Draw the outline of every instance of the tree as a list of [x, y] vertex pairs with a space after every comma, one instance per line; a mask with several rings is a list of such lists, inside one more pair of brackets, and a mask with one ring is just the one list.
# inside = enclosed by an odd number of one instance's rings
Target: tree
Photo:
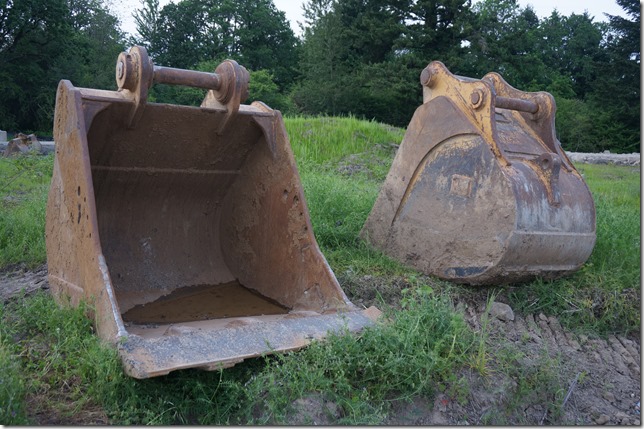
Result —
[[56, 89], [59, 80], [68, 79], [78, 86], [87, 86], [103, 88], [114, 88], [114, 66], [117, 54], [122, 48], [122, 34], [118, 29], [118, 20], [110, 14], [100, 0], [15, 0], [0, 2], [0, 112], [0, 129], [51, 131]]
[[[225, 50], [223, 45], [203, 31], [205, 22], [213, 22], [208, 20], [208, 5], [204, 2], [185, 0], [177, 3], [169, 3], [163, 7], [159, 14], [157, 26], [157, 39], [149, 40], [149, 55], [156, 63], [165, 66], [179, 68], [192, 68], [201, 61], [224, 55]], [[216, 21], [208, 25], [217, 25]]]
[[473, 77], [481, 77], [488, 72], [493, 71], [500, 73], [508, 83], [517, 88], [525, 91], [539, 86], [543, 87], [547, 82], [547, 72], [539, 51], [539, 20], [531, 7], [521, 8], [515, 0], [484, 0], [474, 6], [475, 18], [473, 30], [469, 42], [467, 61], [463, 68]]
[[69, 42], [70, 48], [61, 54], [57, 61], [58, 73], [62, 73], [77, 86], [104, 89], [116, 89], [114, 70], [118, 54], [125, 48], [125, 34], [119, 29], [120, 23], [118, 18], [111, 14], [102, 0], [69, 0], [69, 5], [72, 18], [71, 24], [74, 29], [73, 35]]
[[254, 101], [260, 101], [272, 108], [280, 111], [284, 114], [294, 113], [294, 107], [288, 96], [279, 92], [278, 86], [272, 73], [267, 70], [250, 71], [249, 96], [245, 103], [251, 103]]
[[134, 11], [132, 15], [135, 21], [137, 34], [132, 39], [131, 44], [145, 47], [148, 52], [151, 53], [155, 51], [155, 44], [157, 43], [159, 18], [159, 0], [141, 0], [141, 8]]
[[136, 11], [134, 15], [137, 22], [138, 42], [148, 48], [148, 52], [154, 61], [165, 66], [181, 68], [193, 68], [203, 61], [213, 60], [234, 59], [251, 70], [270, 70], [279, 88], [283, 90], [294, 81], [296, 73], [297, 53], [297, 40], [287, 21], [284, 13], [276, 9], [271, 0], [183, 0], [177, 3], [168, 3], [159, 12], [157, 0], [144, 0], [142, 8]]
[[397, 125], [406, 125], [420, 101], [421, 89], [417, 79], [427, 62], [419, 60], [411, 52], [411, 48], [404, 43], [407, 32], [405, 21], [410, 1], [354, 0], [339, 1], [311, 0], [304, 7], [306, 21], [300, 66], [303, 80], [293, 93], [294, 102], [304, 113], [351, 114]]
[[556, 11], [540, 23], [538, 33], [539, 51], [548, 70], [551, 78], [549, 83], [561, 76], [566, 76], [570, 81], [570, 86], [575, 96], [583, 100], [591, 89], [591, 85], [598, 76], [597, 64], [602, 61], [605, 54], [602, 50], [601, 44], [606, 28], [603, 23], [593, 23], [591, 17], [586, 13], [580, 15], [572, 14], [568, 17], [561, 16]]
[[608, 57], [598, 65], [598, 78], [592, 83], [593, 91], [588, 97], [592, 107], [596, 146], [598, 150], [611, 149], [624, 152], [639, 151], [641, 134], [640, 125], [641, 106], [640, 101], [640, 63], [641, 53], [640, 38], [641, 18], [639, 1], [631, 0], [616, 0], [630, 18], [609, 15], [610, 32], [606, 38], [605, 50]]
[[304, 36], [299, 64], [302, 81], [294, 90], [292, 94], [293, 100], [300, 110], [311, 113], [322, 113], [335, 115], [343, 113], [344, 96], [346, 91], [343, 81], [344, 77], [350, 73], [351, 67], [346, 60], [349, 56], [349, 48], [343, 42], [342, 35], [343, 27], [339, 15], [334, 11], [336, 0], [311, 0], [303, 5], [305, 21]]
[[52, 89], [47, 86], [52, 83], [47, 77], [47, 67], [52, 57], [56, 58], [60, 45], [65, 46], [67, 37], [72, 31], [66, 18], [68, 10], [65, 0], [39, 1], [17, 0], [0, 2], [0, 92], [2, 96], [0, 107], [0, 129], [31, 129], [39, 119], [40, 105], [35, 99], [44, 92]]
[[471, 10], [471, 0], [417, 0], [411, 2], [407, 8], [404, 19], [406, 26], [405, 34], [400, 42], [400, 47], [417, 58], [417, 66], [423, 67], [433, 60], [439, 60], [452, 69], [458, 69], [465, 61], [466, 54], [465, 45], [473, 30], [474, 16]]
[[334, 12], [338, 16], [340, 27], [340, 42], [347, 47], [348, 55], [345, 60], [362, 64], [370, 64], [383, 62], [393, 57], [399, 41], [405, 30], [404, 19], [405, 10], [408, 5], [408, 0], [346, 0], [335, 3]]
[[276, 9], [272, 0], [235, 0], [230, 2], [233, 6], [231, 11], [235, 25], [231, 35], [234, 42], [228, 53], [231, 57], [236, 58], [246, 67], [253, 71], [265, 70], [270, 71], [272, 78], [281, 90], [289, 87], [295, 79], [298, 58], [296, 49], [298, 42], [283, 12]]

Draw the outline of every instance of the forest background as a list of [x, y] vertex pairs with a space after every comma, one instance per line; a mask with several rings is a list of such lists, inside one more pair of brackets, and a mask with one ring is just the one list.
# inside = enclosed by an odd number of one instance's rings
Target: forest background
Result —
[[[277, 9], [272, 0], [183, 0], [160, 7], [158, 0], [142, 0], [133, 12], [137, 30], [135, 35], [124, 34], [118, 18], [110, 12], [108, 0], [0, 0], [0, 129], [51, 135], [57, 83], [63, 78], [80, 87], [115, 89], [114, 68], [118, 54], [134, 44], [144, 46], [155, 64], [171, 67], [211, 71], [223, 60], [230, 57], [246, 67], [251, 73], [249, 101], [260, 100], [288, 115], [356, 116], [404, 128], [422, 101], [419, 73], [430, 61], [441, 60], [453, 74], [479, 78], [491, 71], [499, 72], [510, 85], [523, 91], [547, 91], [554, 95], [557, 104], [556, 133], [565, 150], [581, 152], [640, 152], [640, 3], [634, 0], [616, 0], [627, 16], [608, 16], [608, 22], [596, 22], [587, 13], [564, 16], [555, 11], [541, 20], [530, 6], [521, 7], [516, 0], [484, 0], [472, 5], [471, 0], [311, 0], [305, 1], [301, 37], [295, 36], [284, 13]], [[199, 105], [205, 93], [199, 89], [158, 85], [151, 90], [150, 101]]]

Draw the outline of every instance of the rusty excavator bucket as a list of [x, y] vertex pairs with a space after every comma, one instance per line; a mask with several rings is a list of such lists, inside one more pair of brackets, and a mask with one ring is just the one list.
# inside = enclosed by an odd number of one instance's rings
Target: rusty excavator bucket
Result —
[[[59, 304], [78, 305], [81, 300], [90, 303], [98, 335], [118, 348], [126, 373], [137, 378], [153, 377], [184, 368], [220, 369], [262, 354], [298, 349], [332, 331], [347, 329], [354, 332], [374, 322], [380, 312], [374, 307], [361, 311], [347, 299], [314, 239], [304, 194], [281, 114], [260, 102], [241, 106], [248, 93], [248, 71], [233, 61], [224, 61], [213, 74], [154, 66], [143, 48], [135, 46], [118, 57], [116, 72], [118, 91], [76, 88], [68, 81], [60, 81], [57, 94], [54, 126], [56, 154], [46, 216], [46, 240], [50, 287]], [[177, 84], [209, 89], [200, 108], [147, 102], [147, 92], [153, 83]]]
[[500, 284], [528, 280], [534, 277], [554, 278], [576, 271], [590, 256], [596, 239], [594, 202], [588, 187], [563, 150], [555, 135], [554, 120], [556, 107], [553, 96], [546, 92], [526, 93], [510, 87], [499, 74], [491, 73], [479, 80], [452, 75], [442, 63], [434, 61], [422, 71], [423, 103], [415, 112], [377, 199], [361, 233], [361, 237], [386, 254], [425, 273], [456, 282], [472, 284]]

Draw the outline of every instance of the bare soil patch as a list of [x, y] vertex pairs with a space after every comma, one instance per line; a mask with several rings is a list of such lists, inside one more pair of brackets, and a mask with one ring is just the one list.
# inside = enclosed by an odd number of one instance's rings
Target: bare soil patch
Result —
[[17, 264], [6, 268], [0, 272], [0, 300], [5, 303], [17, 296], [21, 296], [22, 291], [27, 295], [29, 295], [41, 289], [49, 290], [49, 285], [47, 279], [47, 265], [45, 264], [39, 267], [34, 270], [30, 270], [25, 264]]

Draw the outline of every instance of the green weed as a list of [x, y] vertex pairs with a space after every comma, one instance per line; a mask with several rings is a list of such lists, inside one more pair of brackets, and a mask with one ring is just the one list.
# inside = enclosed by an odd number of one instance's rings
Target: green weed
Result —
[[59, 309], [48, 294], [38, 293], [34, 297], [20, 299], [12, 302], [4, 311], [1, 328], [2, 334], [17, 339], [14, 348], [19, 354], [21, 370], [27, 377], [26, 393], [47, 399], [36, 402], [36, 409], [29, 410], [32, 414], [55, 407], [57, 414], [64, 416], [72, 415], [78, 410], [101, 399], [103, 394], [112, 390], [114, 380], [120, 380], [125, 378], [117, 362], [115, 350], [101, 346], [98, 338], [93, 333], [91, 322], [86, 316], [86, 308], [82, 306], [73, 309], [67, 308]]
[[378, 424], [392, 401], [409, 399], [417, 395], [432, 396], [439, 383], [448, 379], [457, 368], [465, 363], [467, 352], [471, 347], [473, 338], [462, 317], [454, 312], [448, 296], [434, 294], [430, 287], [420, 287], [408, 291], [404, 304], [405, 311], [387, 312], [386, 319], [390, 321], [364, 330], [359, 336], [342, 333], [313, 344], [300, 352], [277, 357], [278, 362], [256, 377], [249, 389], [256, 389], [256, 397], [261, 398], [263, 406], [259, 423], [284, 424], [287, 420], [290, 405], [297, 399], [310, 394], [323, 394], [325, 398], [337, 404], [341, 411], [338, 424]]
[[[75, 308], [60, 308], [46, 293], [39, 293], [31, 297], [17, 300], [3, 310], [0, 328], [0, 338], [15, 338], [15, 340], [0, 343], [0, 361], [4, 364], [6, 376], [14, 382], [6, 403], [11, 405], [16, 418], [8, 421], [20, 422], [26, 419], [20, 412], [23, 396], [39, 398], [28, 414], [58, 415], [61, 423], [88, 424], [79, 416], [85, 408], [100, 407], [111, 421], [121, 424], [150, 424], [159, 425], [182, 424], [220, 424], [239, 423], [231, 420], [236, 410], [250, 399], [245, 396], [244, 384], [257, 369], [257, 363], [251, 363], [221, 372], [181, 371], [164, 377], [147, 380], [136, 380], [125, 375], [115, 348], [104, 345], [94, 333], [91, 322], [86, 316], [86, 306]], [[18, 382], [23, 376], [26, 381], [22, 390]]]
[[[494, 352], [494, 363], [495, 371], [502, 375], [498, 380], [506, 380], [497, 387], [501, 395], [501, 401], [492, 414], [496, 417], [488, 424], [505, 424], [509, 421], [515, 421], [521, 424], [541, 424], [545, 422], [556, 424], [562, 415], [562, 405], [566, 390], [563, 384], [563, 370], [561, 361], [559, 356], [551, 357], [545, 348], [540, 349], [537, 356], [527, 355], [519, 350], [512, 343], [502, 342]], [[526, 403], [538, 409], [540, 413], [532, 412], [529, 420], [526, 415]]]
[[25, 384], [17, 357], [9, 341], [4, 336], [0, 334], [0, 368], [2, 368], [0, 375], [0, 424], [5, 425], [23, 425], [28, 423], [25, 411]]
[[490, 357], [487, 344], [489, 337], [490, 309], [496, 298], [496, 295], [493, 291], [488, 297], [485, 309], [481, 316], [480, 325], [480, 329], [477, 333], [475, 346], [476, 348], [471, 358], [470, 363], [471, 367], [484, 376], [488, 376], [490, 369], [489, 365]]
[[332, 267], [342, 273], [350, 268], [356, 271], [377, 275], [383, 272], [399, 272], [401, 268], [400, 264], [388, 258], [366, 245], [359, 237], [360, 231], [369, 214], [378, 192], [378, 187], [374, 182], [361, 178], [347, 178], [323, 171], [315, 170], [307, 170], [302, 175], [302, 181], [316, 240]]
[[53, 155], [45, 156], [32, 154], [9, 158], [0, 158], [0, 176], [2, 180], [0, 184], [0, 267], [19, 262], [23, 262], [32, 267], [43, 263], [46, 258], [46, 254], [44, 238], [45, 210], [48, 190], [53, 167]]

